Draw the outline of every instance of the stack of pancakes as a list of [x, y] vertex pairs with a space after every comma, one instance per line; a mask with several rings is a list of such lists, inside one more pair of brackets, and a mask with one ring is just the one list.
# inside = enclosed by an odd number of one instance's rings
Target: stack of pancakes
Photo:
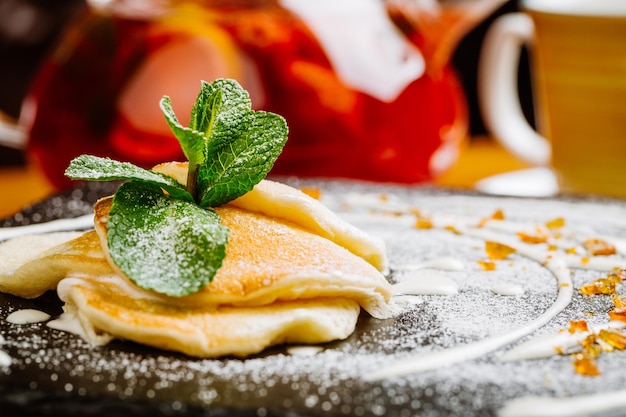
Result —
[[[138, 287], [120, 271], [108, 256], [106, 223], [112, 198], [104, 198], [95, 204], [94, 230], [83, 233], [63, 233], [20, 237], [0, 244], [0, 291], [32, 299], [49, 290], [56, 290], [65, 304], [65, 314], [79, 320], [85, 338], [94, 343], [102, 343], [114, 337], [200, 357], [231, 355], [243, 356], [259, 352], [269, 346], [284, 343], [321, 343], [346, 338], [354, 331], [361, 307], [376, 318], [388, 317], [391, 287], [382, 274], [387, 266], [384, 244], [344, 221], [319, 202], [296, 189], [276, 182], [262, 181], [252, 191], [226, 205], [214, 209], [231, 232], [225, 258], [213, 281], [197, 293], [182, 297], [170, 297]], [[182, 180], [186, 179], [187, 164], [172, 163], [158, 166], [153, 169]]]

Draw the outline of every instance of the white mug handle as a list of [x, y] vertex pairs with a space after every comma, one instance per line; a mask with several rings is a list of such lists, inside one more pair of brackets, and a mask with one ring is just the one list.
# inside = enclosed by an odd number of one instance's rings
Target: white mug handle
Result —
[[530, 17], [523, 13], [511, 13], [497, 19], [486, 34], [481, 53], [478, 76], [478, 97], [483, 119], [487, 128], [504, 147], [515, 155], [531, 164], [545, 166], [549, 164], [551, 155], [550, 145], [546, 139], [533, 130], [523, 114], [519, 100], [517, 85], [517, 73], [522, 45], [532, 46], [534, 39], [534, 26]]

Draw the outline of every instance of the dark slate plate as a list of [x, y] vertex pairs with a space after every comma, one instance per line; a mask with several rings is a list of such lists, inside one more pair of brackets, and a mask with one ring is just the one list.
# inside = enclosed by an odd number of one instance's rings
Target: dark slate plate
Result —
[[[0, 407], [2, 416], [169, 416], [173, 415], [224, 416], [493, 416], [511, 399], [529, 395], [568, 397], [622, 389], [626, 386], [626, 351], [601, 355], [598, 363], [603, 375], [594, 378], [577, 375], [568, 356], [554, 356], [544, 359], [508, 362], [501, 361], [501, 356], [520, 340], [474, 358], [427, 372], [379, 381], [368, 381], [362, 376], [398, 361], [408, 361], [414, 356], [469, 343], [521, 326], [547, 309], [557, 296], [554, 277], [538, 263], [514, 254], [494, 271], [485, 272], [476, 263], [485, 257], [482, 240], [442, 230], [422, 230], [365, 217], [358, 207], [346, 206], [346, 197], [387, 195], [431, 213], [447, 213], [460, 217], [484, 217], [501, 208], [510, 220], [540, 224], [559, 216], [566, 217], [568, 223], [615, 236], [626, 235], [626, 207], [618, 201], [495, 198], [420, 187], [406, 187], [335, 181], [300, 181], [293, 184], [321, 188], [324, 202], [351, 221], [387, 242], [392, 267], [451, 256], [465, 264], [463, 271], [432, 271], [458, 283], [458, 294], [418, 296], [389, 320], [375, 320], [363, 312], [356, 331], [349, 339], [322, 346], [324, 350], [312, 356], [295, 355], [284, 345], [248, 358], [196, 359], [119, 340], [94, 348], [73, 335], [48, 328], [45, 323], [17, 325], [4, 321], [11, 312], [26, 308], [40, 309], [55, 317], [61, 313], [61, 303], [52, 291], [33, 301], [0, 294], [0, 349], [11, 357], [11, 367], [0, 368]], [[2, 228], [88, 214], [95, 199], [113, 192], [116, 184], [88, 184], [48, 199], [0, 222]], [[584, 297], [576, 292], [571, 305], [531, 336], [556, 333], [574, 319], [603, 323], [612, 304], [609, 297]], [[516, 296], [495, 295], [490, 289], [496, 281], [522, 286], [524, 294]], [[577, 286], [603, 275], [593, 271], [574, 270], [574, 282]], [[607, 415], [622, 415], [626, 410], [618, 409]]]

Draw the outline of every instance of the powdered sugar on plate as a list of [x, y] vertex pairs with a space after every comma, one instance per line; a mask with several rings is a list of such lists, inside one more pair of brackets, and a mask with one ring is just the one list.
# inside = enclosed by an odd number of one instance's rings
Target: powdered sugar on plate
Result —
[[[557, 334], [573, 320], [585, 320], [592, 325], [606, 325], [613, 304], [610, 296], [582, 296], [577, 288], [607, 273], [586, 268], [581, 251], [561, 257], [572, 283], [571, 300], [539, 326], [518, 334], [506, 342], [463, 359], [441, 364], [433, 369], [376, 378], [366, 377], [418, 357], [473, 345], [523, 328], [553, 307], [559, 296], [559, 278], [541, 261], [520, 250], [499, 261], [487, 257], [483, 232], [515, 241], [517, 231], [532, 233], [553, 219], [564, 218], [566, 226], [557, 240], [527, 247], [544, 257], [552, 243], [566, 249], [581, 246], [581, 240], [589, 236], [620, 237], [626, 233], [626, 204], [614, 201], [499, 198], [461, 194], [422, 188], [342, 182], [305, 181], [293, 185], [320, 188], [323, 202], [348, 220], [386, 241], [390, 259], [390, 281], [403, 283], [404, 273], [438, 276], [457, 291], [397, 296], [394, 319], [376, 320], [362, 314], [356, 332], [345, 341], [328, 344], [310, 354], [291, 353], [287, 347], [279, 347], [249, 358], [196, 359], [120, 341], [94, 348], [71, 334], [51, 329], [41, 322], [17, 326], [3, 320], [16, 309], [37, 308], [57, 317], [61, 306], [52, 294], [31, 301], [0, 295], [0, 334], [6, 341], [1, 347], [11, 358], [11, 365], [0, 369], [0, 382], [41, 392], [63, 391], [77, 405], [83, 401], [114, 401], [121, 407], [139, 401], [176, 411], [226, 410], [232, 415], [253, 411], [257, 415], [443, 416], [450, 415], [491, 415], [518, 410], [523, 397], [526, 411], [531, 414], [528, 396], [598, 405], [597, 412], [620, 413], [626, 404], [613, 401], [611, 408], [602, 409], [596, 396], [619, 390], [625, 385], [626, 352], [616, 351], [598, 356], [599, 377], [583, 376], [575, 371], [571, 356], [554, 354], [537, 359], [503, 360], [509, 351], [536, 337]], [[500, 209], [506, 215], [505, 222], [488, 221], [489, 227], [475, 230], [474, 226]], [[416, 228], [416, 212], [434, 223], [432, 228]], [[607, 264], [624, 262], [622, 253], [601, 258]], [[488, 271], [480, 261], [491, 261], [495, 268]], [[523, 288], [507, 296], [502, 288]]]

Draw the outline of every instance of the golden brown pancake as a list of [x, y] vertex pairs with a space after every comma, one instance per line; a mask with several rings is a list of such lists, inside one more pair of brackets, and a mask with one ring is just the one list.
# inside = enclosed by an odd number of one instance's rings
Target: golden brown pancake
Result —
[[289, 302], [276, 302], [266, 306], [248, 307], [221, 306], [217, 307], [197, 307], [168, 303], [166, 299], [138, 298], [133, 291], [128, 292], [115, 280], [81, 278], [65, 278], [59, 285], [59, 296], [68, 302], [71, 311], [78, 316], [86, 334], [96, 338], [103, 331], [116, 337], [168, 350], [172, 350], [199, 357], [215, 357], [227, 355], [244, 356], [260, 352], [270, 346], [283, 343], [321, 343], [346, 338], [353, 332], [360, 310], [359, 305], [354, 301], [342, 298], [297, 300]]
[[[245, 356], [279, 343], [320, 343], [346, 338], [354, 331], [361, 307], [376, 317], [389, 317], [388, 303], [392, 294], [391, 287], [379, 270], [386, 266], [384, 245], [343, 221], [315, 200], [290, 187], [264, 182], [241, 200], [215, 209], [223, 224], [231, 230], [225, 258], [213, 281], [197, 293], [183, 297], [170, 297], [137, 287], [117, 268], [108, 255], [106, 224], [112, 199], [106, 197], [95, 204], [95, 230], [50, 248], [39, 255], [25, 258], [3, 271], [7, 275], [20, 277], [2, 290], [21, 296], [35, 296], [56, 287], [60, 298], [65, 302], [66, 317], [74, 317], [81, 322], [83, 336], [93, 343], [103, 343], [114, 337], [201, 357], [232, 355]], [[6, 244], [5, 256], [20, 252], [16, 245]]]
[[[383, 272], [388, 266], [387, 256], [384, 243], [339, 218], [336, 214], [319, 202], [297, 189], [281, 183], [264, 180], [259, 183], [249, 192], [235, 200], [231, 201], [229, 205], [241, 208], [252, 212], [261, 213], [271, 217], [286, 220], [294, 223], [334, 242], [366, 260]], [[188, 163], [171, 162], [155, 166], [153, 170], [171, 176], [182, 184], [186, 183]]]
[[88, 274], [96, 276], [113, 272], [102, 251], [99, 239], [95, 231], [85, 233], [77, 232], [68, 232], [23, 236], [0, 243], [0, 291], [25, 298], [36, 298], [48, 290], [54, 290], [61, 279], [73, 272]]
[[[230, 305], [237, 306], [256, 306], [269, 304], [277, 300], [307, 299], [321, 297], [347, 297], [356, 301], [374, 317], [388, 317], [387, 302], [391, 297], [391, 287], [379, 271], [366, 261], [331, 241], [289, 222], [226, 205], [215, 209], [220, 216], [222, 224], [231, 230], [225, 258], [213, 281], [199, 292], [170, 302], [196, 306]], [[95, 203], [96, 230], [101, 237], [102, 246], [106, 249], [106, 221], [112, 200], [108, 198]], [[118, 274], [123, 275], [118, 269]]]

